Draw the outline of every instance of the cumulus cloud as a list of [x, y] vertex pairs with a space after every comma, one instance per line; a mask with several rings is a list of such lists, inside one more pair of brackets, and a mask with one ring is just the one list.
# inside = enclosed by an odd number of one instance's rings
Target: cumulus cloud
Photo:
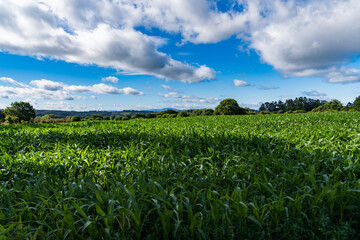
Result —
[[57, 59], [80, 64], [93, 64], [103, 67], [109, 67], [128, 73], [143, 74], [190, 83], [200, 82], [217, 78], [215, 70], [203, 65], [192, 65], [176, 60], [157, 49], [168, 42], [162, 37], [150, 36], [140, 31], [140, 26], [148, 29], [157, 28], [170, 34], [182, 36], [179, 45], [189, 43], [216, 43], [234, 36], [245, 42], [247, 47], [256, 51], [264, 62], [272, 66], [287, 76], [321, 76], [332, 82], [350, 83], [359, 81], [357, 69], [346, 68], [346, 65], [360, 55], [360, 29], [356, 23], [360, 22], [360, 2], [356, 0], [301, 1], [291, 0], [264, 0], [260, 1], [248, 0], [232, 1], [228, 8], [219, 10], [217, 1], [207, 0], [183, 0], [179, 1], [157, 0], [142, 0], [114, 1], [108, 0], [65, 0], [61, 1], [45, 0], [2, 0], [0, 4], [0, 51], [43, 58]]
[[233, 82], [233, 86], [242, 86], [240, 87], [244, 86], [248, 86], [250, 85], [246, 82], [242, 80], [240, 80], [234, 79]]
[[44, 79], [31, 81], [29, 85], [23, 84], [16, 81], [10, 78], [2, 77], [0, 79], [1, 81], [10, 83], [17, 86], [16, 87], [10, 86], [4, 86], [0, 85], [0, 97], [5, 98], [22, 98], [45, 99], [70, 100], [79, 99], [84, 99], [84, 96], [74, 95], [72, 94], [77, 93], [86, 93], [109, 94], [139, 95], [143, 95], [143, 93], [132, 88], [127, 87], [120, 89], [113, 86], [102, 83], [88, 86], [76, 85], [69, 85], [59, 82], [55, 82], [50, 80]]
[[311, 90], [313, 91], [304, 91], [303, 94], [307, 96], [316, 97], [321, 97], [328, 96], [324, 93], [321, 93], [315, 90]]
[[136, 15], [138, 11], [134, 4], [104, 0], [100, 1], [93, 0], [89, 1], [78, 0], [52, 1], [21, 0], [17, 1], [5, 0], [0, 2], [0, 8], [4, 10], [0, 14], [0, 50], [16, 54], [32, 56], [39, 58], [59, 59], [68, 62], [83, 64], [95, 64], [102, 67], [108, 67], [135, 73], [148, 74], [167, 79], [178, 80], [189, 83], [198, 82], [215, 78], [215, 71], [204, 65], [197, 67], [175, 60], [156, 49], [166, 41], [158, 37], [149, 36], [134, 29], [134, 23], [138, 22]]
[[343, 68], [332, 70], [331, 69], [327, 75], [329, 82], [334, 83], [346, 83], [359, 82], [360, 80], [360, 70], [358, 69], [342, 67]]
[[262, 20], [256, 24], [252, 25], [250, 40], [250, 47], [256, 50], [265, 62], [269, 64], [286, 75], [293, 76], [320, 76], [326, 78], [331, 82], [350, 82], [359, 81], [358, 74], [342, 70], [341, 66], [348, 63], [360, 54], [360, 47], [359, 43], [360, 35], [360, 29], [356, 23], [360, 22], [360, 2], [356, 0], [346, 0], [342, 1], [334, 0], [325, 1], [274, 1], [270, 3], [266, 1], [268, 10]]
[[102, 78], [102, 81], [106, 82], [107, 81], [114, 83], [116, 83], [120, 80], [116, 77], [112, 76], [110, 76]]

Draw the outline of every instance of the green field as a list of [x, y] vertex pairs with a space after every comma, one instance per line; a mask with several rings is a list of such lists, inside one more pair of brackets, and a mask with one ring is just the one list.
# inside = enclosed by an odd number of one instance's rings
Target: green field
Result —
[[40, 124], [0, 126], [0, 239], [360, 239], [360, 233], [360, 113], [334, 113], [242, 116], [217, 116], [162, 119], [138, 119], [129, 121], [83, 122], [67, 124]]

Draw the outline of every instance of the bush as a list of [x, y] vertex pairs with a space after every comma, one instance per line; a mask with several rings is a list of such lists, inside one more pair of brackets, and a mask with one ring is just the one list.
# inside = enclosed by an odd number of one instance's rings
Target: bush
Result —
[[103, 116], [103, 120], [110, 120], [110, 117], [109, 116], [105, 116], [104, 118]]
[[306, 111], [304, 110], [297, 110], [293, 111], [293, 113], [306, 113]]
[[116, 116], [114, 120], [119, 121], [123, 120], [123, 117], [119, 115], [117, 116]]
[[236, 100], [232, 99], [228, 98], [230, 99], [225, 99], [221, 101], [219, 105], [215, 108], [215, 114], [218, 115], [237, 115], [246, 114], [246, 109], [239, 107], [239, 106]]
[[80, 116], [74, 115], [76, 116], [72, 116], [71, 118], [71, 122], [76, 122], [81, 121], [81, 120]]
[[260, 111], [259, 114], [262, 115], [267, 115], [272, 113], [269, 111]]

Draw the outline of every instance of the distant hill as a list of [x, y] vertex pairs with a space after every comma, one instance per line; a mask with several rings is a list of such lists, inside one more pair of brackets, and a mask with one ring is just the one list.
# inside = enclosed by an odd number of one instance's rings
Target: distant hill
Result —
[[80, 118], [89, 117], [93, 115], [93, 114], [100, 115], [104, 117], [109, 115], [109, 117], [113, 115], [116, 116], [120, 115], [122, 116], [130, 114], [131, 116], [135, 114], [136, 113], [144, 113], [144, 114], [148, 113], [157, 112], [152, 110], [144, 111], [130, 110], [116, 111], [70, 111], [50, 110], [36, 110], [36, 116], [40, 117], [43, 116], [50, 114], [54, 114], [56, 117], [60, 118], [64, 118], [68, 116], [74, 116], [76, 115], [82, 117]]

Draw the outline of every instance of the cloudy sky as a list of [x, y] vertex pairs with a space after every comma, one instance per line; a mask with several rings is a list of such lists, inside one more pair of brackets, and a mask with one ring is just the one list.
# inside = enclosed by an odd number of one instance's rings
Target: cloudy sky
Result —
[[83, 110], [104, 110], [147, 109], [171, 107], [181, 109], [215, 107], [223, 98], [234, 98], [243, 107], [258, 108], [262, 102], [303, 96], [328, 100], [337, 98], [345, 104], [354, 100], [360, 93], [360, 0], [354, 0], [61, 0], [0, 0], [0, 108], [4, 108], [14, 101], [28, 101], [38, 109]]

